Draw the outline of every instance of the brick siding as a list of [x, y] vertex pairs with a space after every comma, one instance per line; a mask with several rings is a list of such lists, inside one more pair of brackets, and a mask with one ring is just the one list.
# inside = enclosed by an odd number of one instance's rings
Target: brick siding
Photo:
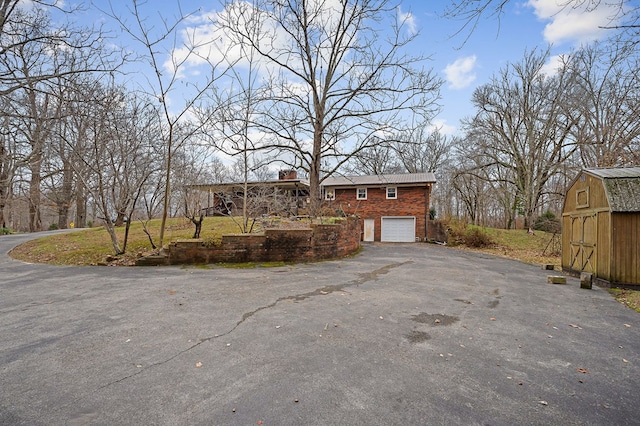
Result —
[[386, 187], [367, 187], [367, 200], [356, 200], [356, 188], [349, 188], [345, 189], [335, 188], [335, 200], [326, 200], [324, 206], [337, 211], [341, 210], [348, 215], [356, 215], [364, 219], [374, 219], [374, 241], [381, 241], [381, 217], [386, 216], [411, 216], [416, 218], [416, 228], [415, 237], [422, 241], [426, 240], [426, 222], [429, 216], [430, 190], [430, 186], [397, 187], [397, 199], [386, 199]]

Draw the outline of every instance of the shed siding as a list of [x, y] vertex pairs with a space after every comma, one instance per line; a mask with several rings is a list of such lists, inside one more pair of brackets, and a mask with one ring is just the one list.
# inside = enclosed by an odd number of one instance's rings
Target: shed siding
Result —
[[562, 239], [562, 252], [561, 261], [563, 269], [575, 272], [589, 272], [602, 279], [608, 279], [610, 261], [609, 228], [609, 207], [604, 187], [601, 179], [582, 172], [577, 178], [566, 194], [563, 212], [562, 224], [563, 228]]
[[[567, 213], [584, 212], [604, 208], [609, 210], [609, 206], [604, 188], [601, 180], [583, 172], [578, 178], [574, 184], [567, 193], [563, 213]], [[585, 195], [587, 203], [585, 206]], [[584, 182], [580, 179], [584, 177]]]
[[598, 255], [597, 262], [597, 272], [596, 276], [605, 280], [610, 281], [612, 252], [611, 251], [611, 225], [610, 227], [611, 219], [611, 213], [607, 211], [602, 211], [598, 213], [598, 227], [597, 250]]
[[638, 260], [640, 256], [640, 214], [636, 213], [613, 213], [611, 241], [612, 239], [612, 259], [616, 260], [612, 264], [612, 269], [609, 281], [612, 283], [627, 284], [631, 283], [640, 284], [640, 261]]
[[[610, 205], [609, 195], [605, 189], [605, 185], [609, 185], [609, 189], [629, 186], [637, 189], [637, 181], [628, 181], [629, 176], [618, 177], [620, 173], [630, 173], [625, 170], [609, 169], [601, 171], [583, 171], [575, 179], [566, 194], [562, 220], [563, 227], [562, 242], [562, 269], [573, 272], [593, 272], [594, 277], [616, 285], [640, 285], [640, 211], [627, 211], [615, 206], [627, 200], [618, 200], [616, 205]], [[627, 179], [623, 182], [613, 182], [609, 179]]]

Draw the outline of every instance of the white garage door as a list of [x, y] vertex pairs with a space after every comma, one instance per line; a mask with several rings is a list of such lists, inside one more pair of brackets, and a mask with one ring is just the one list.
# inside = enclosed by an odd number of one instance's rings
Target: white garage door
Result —
[[415, 217], [382, 217], [381, 228], [381, 241], [386, 242], [415, 242]]

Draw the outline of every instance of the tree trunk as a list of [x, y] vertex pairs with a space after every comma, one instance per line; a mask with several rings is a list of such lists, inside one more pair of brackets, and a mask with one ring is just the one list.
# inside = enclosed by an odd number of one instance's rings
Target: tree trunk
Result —
[[114, 227], [120, 227], [124, 225], [126, 216], [125, 213], [121, 212], [118, 212], [114, 223]]
[[87, 225], [86, 217], [87, 207], [87, 201], [84, 192], [83, 186], [79, 182], [76, 192], [76, 205], [75, 228], [85, 228]]
[[109, 218], [104, 218], [105, 226], [106, 229], [109, 235], [114, 249], [115, 255], [119, 255], [123, 254], [123, 253], [118, 242], [116, 232], [115, 234], [115, 229]]
[[[41, 186], [41, 158], [37, 158], [32, 164], [30, 168], [31, 175], [29, 193], [29, 228], [30, 232], [42, 231], [42, 227], [40, 207], [41, 191], [40, 184]], [[38, 157], [42, 157], [39, 154]]]
[[65, 159], [63, 163], [65, 167], [63, 171], [63, 179], [59, 197], [57, 201], [58, 213], [58, 229], [67, 229], [69, 222], [69, 213], [71, 204], [73, 197], [73, 184], [74, 176], [72, 168]]
[[201, 232], [204, 215], [205, 214], [201, 213], [198, 220], [195, 219], [195, 215], [189, 218], [195, 226], [195, 229], [194, 234], [192, 238], [195, 239], [200, 238], [200, 234]]

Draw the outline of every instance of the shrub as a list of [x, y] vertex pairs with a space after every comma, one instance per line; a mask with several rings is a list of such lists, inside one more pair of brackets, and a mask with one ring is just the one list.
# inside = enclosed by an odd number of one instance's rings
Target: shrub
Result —
[[560, 232], [561, 228], [561, 223], [554, 213], [548, 210], [536, 219], [534, 223], [533, 229], [548, 232]]
[[57, 224], [56, 223], [52, 223], [49, 227], [48, 229], [51, 230], [58, 230], [59, 228]]
[[429, 220], [435, 220], [437, 216], [437, 213], [435, 208], [433, 207], [431, 207], [429, 211]]
[[492, 237], [484, 231], [478, 228], [471, 228], [466, 231], [464, 238], [464, 244], [469, 247], [476, 248], [481, 248], [490, 246], [494, 244]]
[[452, 219], [443, 225], [447, 226], [446, 227], [448, 236], [447, 243], [452, 246], [455, 246], [464, 243], [465, 237], [467, 230], [467, 223], [464, 221], [456, 219]]
[[0, 235], [8, 235], [12, 233], [12, 230], [10, 228], [4, 227], [0, 227]]

